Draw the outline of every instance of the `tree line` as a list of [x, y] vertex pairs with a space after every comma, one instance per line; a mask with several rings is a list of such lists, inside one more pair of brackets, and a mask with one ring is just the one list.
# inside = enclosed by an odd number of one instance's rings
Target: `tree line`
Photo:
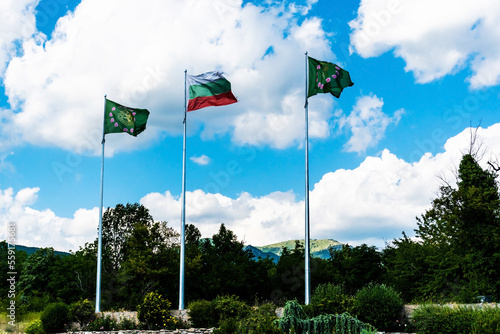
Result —
[[[456, 184], [444, 183], [430, 209], [417, 218], [416, 238], [410, 238], [403, 232], [402, 237], [392, 241], [382, 250], [365, 244], [358, 246], [343, 245], [341, 249], [330, 249], [329, 259], [311, 258], [311, 280], [313, 290], [318, 284], [331, 283], [341, 286], [347, 294], [352, 294], [370, 283], [381, 283], [391, 286], [400, 292], [405, 302], [436, 301], [472, 302], [477, 295], [491, 296], [496, 301], [500, 300], [500, 203], [496, 171], [483, 169], [472, 154], [464, 154], [458, 168]], [[147, 293], [156, 291], [176, 305], [179, 291], [179, 234], [165, 222], [154, 221], [147, 208], [136, 203], [108, 208], [103, 215], [102, 227], [103, 252], [102, 256], [101, 305], [102, 310], [135, 309]], [[210, 238], [201, 238], [201, 232], [193, 225], [187, 225], [185, 235], [185, 291], [186, 305], [195, 300], [210, 300], [223, 295], [235, 295], [250, 304], [270, 302], [280, 305], [291, 299], [304, 300], [304, 245], [297, 242], [294, 249], [284, 249], [277, 263], [269, 259], [255, 258], [233, 232], [221, 224], [219, 231]], [[19, 310], [38, 311], [52, 301], [62, 301], [68, 304], [82, 299], [95, 300], [97, 252], [97, 240], [68, 255], [55, 255], [53, 248], [42, 248], [29, 255], [22, 251], [16, 251], [16, 265], [19, 269], [16, 286], [16, 305]], [[8, 303], [7, 260], [8, 251], [6, 242], [1, 242], [0, 296], [3, 304]]]

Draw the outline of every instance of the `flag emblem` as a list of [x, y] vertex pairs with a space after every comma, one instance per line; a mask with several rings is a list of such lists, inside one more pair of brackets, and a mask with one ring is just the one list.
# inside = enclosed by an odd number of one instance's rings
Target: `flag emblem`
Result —
[[350, 77], [349, 72], [341, 68], [335, 64], [323, 61], [319, 61], [308, 56], [308, 72], [309, 76], [308, 85], [308, 92], [307, 97], [313, 96], [319, 93], [330, 93], [336, 97], [339, 98], [344, 88], [354, 85]]
[[125, 132], [131, 135], [136, 136], [146, 129], [146, 123], [150, 112], [146, 109], [130, 108], [106, 99], [104, 133], [118, 133]]

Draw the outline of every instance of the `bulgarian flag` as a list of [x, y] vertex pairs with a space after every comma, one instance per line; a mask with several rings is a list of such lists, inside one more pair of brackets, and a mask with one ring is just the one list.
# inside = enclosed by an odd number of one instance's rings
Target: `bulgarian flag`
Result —
[[191, 111], [211, 106], [219, 106], [228, 105], [237, 102], [237, 100], [231, 92], [231, 84], [222, 74], [222, 72], [212, 71], [195, 76], [187, 75], [187, 79], [189, 86], [189, 99], [187, 111]]

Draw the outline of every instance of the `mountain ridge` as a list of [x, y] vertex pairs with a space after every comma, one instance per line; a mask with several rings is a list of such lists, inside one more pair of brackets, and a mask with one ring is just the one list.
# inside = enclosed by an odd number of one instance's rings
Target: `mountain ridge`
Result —
[[[251, 250], [255, 257], [259, 257], [264, 258], [268, 257], [277, 262], [282, 253], [283, 246], [289, 250], [293, 250], [295, 248], [296, 242], [300, 242], [303, 246], [305, 243], [304, 239], [295, 239], [271, 244], [262, 246], [258, 246], [248, 245], [244, 248]], [[330, 247], [334, 249], [340, 249], [343, 244], [333, 239], [310, 239], [310, 252], [312, 257], [316, 257], [326, 259], [330, 257], [329, 251]]]

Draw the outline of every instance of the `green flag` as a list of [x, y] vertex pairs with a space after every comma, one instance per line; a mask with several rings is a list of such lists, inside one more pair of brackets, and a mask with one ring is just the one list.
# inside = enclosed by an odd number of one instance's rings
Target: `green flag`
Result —
[[314, 59], [315, 58], [308, 57], [308, 73], [309, 77], [308, 82], [308, 91], [307, 96], [308, 98], [319, 93], [330, 93], [339, 99], [341, 93], [345, 87], [351, 86], [354, 84], [351, 80], [349, 73], [335, 64]]
[[105, 109], [104, 130], [104, 134], [111, 133], [120, 133], [125, 132], [133, 136], [136, 136], [146, 129], [146, 123], [150, 112], [146, 109], [129, 108], [107, 99], [106, 98]]

